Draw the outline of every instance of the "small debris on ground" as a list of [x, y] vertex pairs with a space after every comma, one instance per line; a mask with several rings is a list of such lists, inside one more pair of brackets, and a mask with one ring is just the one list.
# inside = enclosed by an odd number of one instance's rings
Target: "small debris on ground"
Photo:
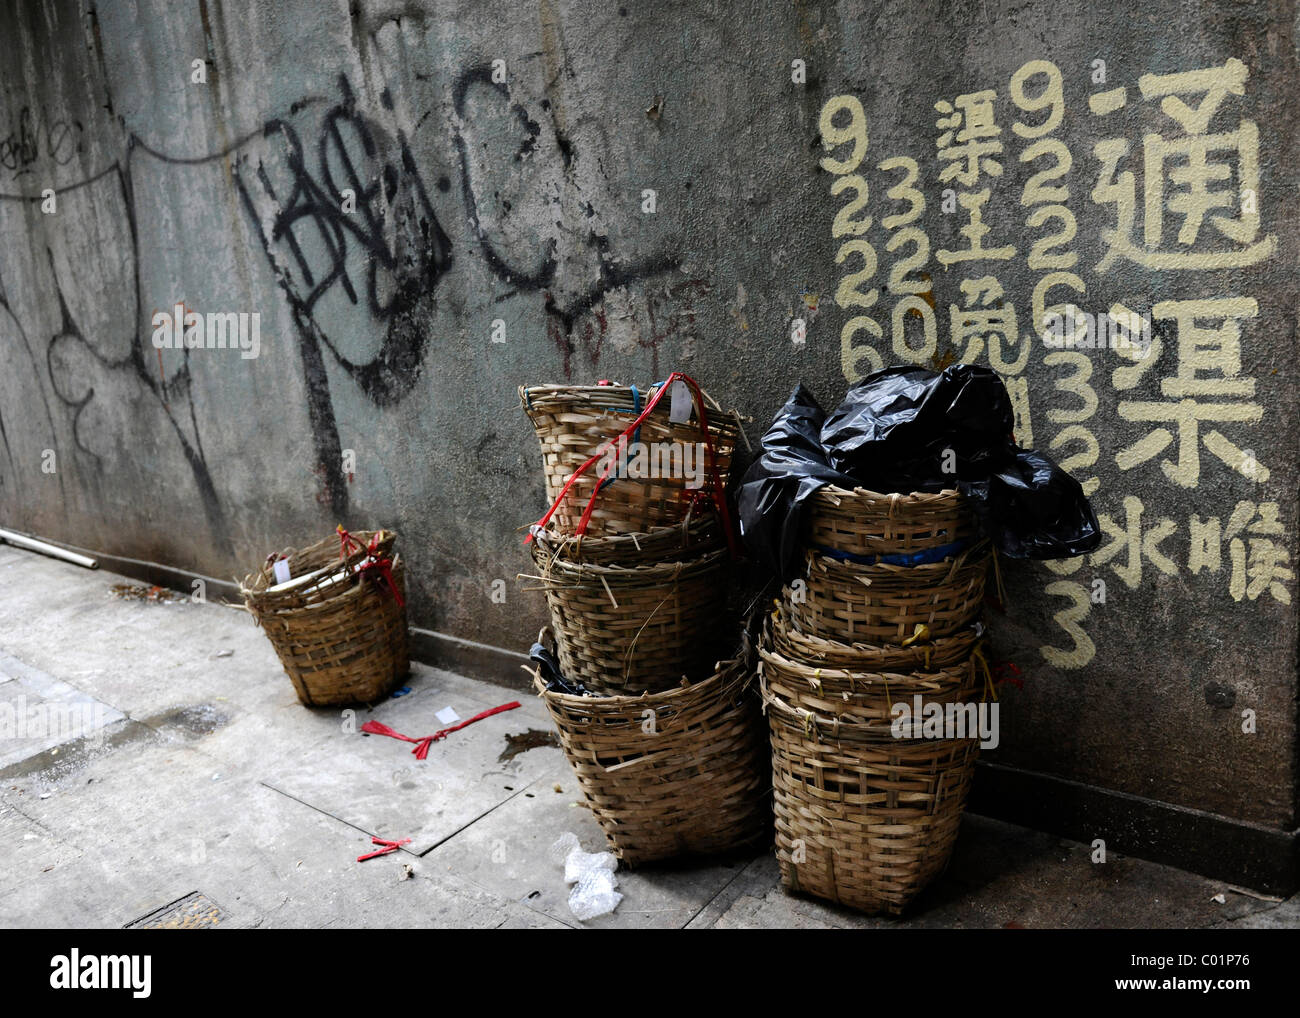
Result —
[[113, 585], [109, 588], [111, 595], [123, 600], [131, 600], [158, 603], [179, 603], [185, 600], [184, 595], [166, 588], [157, 585], [147, 586], [139, 584], [122, 583]]

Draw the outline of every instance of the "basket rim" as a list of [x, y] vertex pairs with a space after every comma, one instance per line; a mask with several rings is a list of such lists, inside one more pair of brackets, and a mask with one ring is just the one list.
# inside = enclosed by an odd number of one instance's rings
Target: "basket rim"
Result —
[[982, 538], [949, 558], [940, 561], [909, 566], [886, 563], [863, 564], [843, 561], [810, 547], [806, 549], [805, 560], [810, 568], [815, 566], [825, 573], [832, 575], [877, 578], [881, 579], [907, 577], [934, 583], [934, 577], [952, 576], [964, 570], [987, 566], [985, 558], [992, 550], [992, 541], [987, 538]]
[[538, 697], [571, 706], [598, 704], [606, 708], [616, 708], [622, 704], [628, 705], [666, 702], [686, 694], [697, 695], [714, 683], [721, 685], [729, 679], [743, 678], [746, 686], [758, 675], [751, 666], [753, 649], [746, 636], [744, 644], [734, 657], [717, 662], [711, 675], [700, 681], [653, 693], [646, 691], [636, 695], [618, 694], [605, 694], [593, 696], [584, 696], [547, 690], [541, 678], [540, 665], [533, 668], [533, 685]]
[[[706, 572], [723, 563], [729, 553], [724, 546], [691, 559], [658, 561], [633, 565], [582, 561], [576, 562], [559, 558], [549, 559], [545, 564], [539, 562], [536, 553], [533, 560], [545, 574], [536, 578], [548, 583], [553, 582], [552, 573], [569, 574], [556, 576], [553, 580], [568, 581], [581, 584], [585, 574], [591, 574], [597, 581], [601, 578], [622, 583], [644, 580], [657, 583]], [[519, 574], [532, 579], [528, 574]]]
[[766, 646], [759, 646], [758, 656], [765, 661], [771, 661], [776, 668], [802, 676], [802, 673], [817, 674], [821, 677], [849, 679], [863, 677], [869, 682], [873, 679], [890, 680], [897, 679], [902, 686], [917, 676], [929, 679], [946, 675], [964, 677], [970, 666], [970, 661], [930, 671], [915, 669], [908, 671], [861, 671], [847, 668], [807, 665], [792, 659]]
[[929, 649], [933, 652], [940, 652], [961, 641], [970, 641], [972, 646], [989, 637], [987, 629], [982, 622], [976, 621], [951, 634], [935, 637], [929, 636], [906, 647], [861, 641], [851, 643], [816, 634], [806, 633], [781, 624], [779, 636], [774, 633], [783, 610], [779, 598], [774, 608], [769, 611], [763, 624], [764, 632], [773, 631], [773, 637], [785, 640], [793, 644], [806, 644], [811, 649], [827, 648], [824, 653], [864, 652], [869, 656], [880, 656], [897, 655], [902, 651]]
[[[274, 586], [270, 563], [271, 556], [297, 557], [324, 550], [339, 539], [337, 532], [303, 547], [287, 547], [276, 552], [271, 552], [257, 569], [247, 574], [239, 583], [239, 591], [246, 601], [259, 605], [272, 605], [281, 598], [281, 593], [271, 594], [269, 588]], [[392, 551], [398, 536], [392, 528], [380, 527], [373, 530], [361, 530], [350, 532], [352, 537], [361, 543], [362, 548], [336, 560], [339, 567], [354, 567], [370, 554], [366, 546], [374, 535], [380, 533], [387, 535], [379, 546], [382, 552], [390, 553], [394, 570], [401, 561], [400, 554]], [[338, 584], [339, 591], [337, 596], [341, 596], [355, 584]], [[287, 596], [297, 596], [294, 590], [282, 592]], [[353, 568], [353, 579], [359, 578], [359, 573]]]
[[643, 554], [639, 544], [643, 542], [656, 545], [678, 535], [687, 544], [683, 551], [702, 551], [716, 544], [720, 546], [723, 541], [720, 520], [715, 510], [684, 517], [681, 522], [653, 527], [649, 530], [624, 532], [611, 534], [569, 534], [551, 528], [550, 524], [533, 532], [533, 544], [554, 552], [559, 559], [571, 551], [581, 559], [583, 546], [593, 546], [597, 555], [604, 552], [621, 553], [626, 550], [636, 554]]
[[[963, 738], [897, 738], [892, 735], [891, 726], [876, 722], [865, 722], [828, 717], [813, 711], [789, 703], [782, 697], [768, 689], [765, 682], [760, 675], [759, 688], [764, 711], [773, 708], [778, 715], [782, 715], [785, 722], [805, 730], [804, 742], [813, 738], [808, 728], [816, 728], [818, 742], [823, 732], [836, 741], [844, 741], [843, 737], [846, 732], [850, 741], [909, 746], [928, 744], [935, 746], [937, 753], [948, 744], [978, 742], [978, 736]], [[882, 732], [888, 732], [888, 736], [882, 736]]]
[[892, 504], [915, 503], [925, 505], [950, 503], [958, 506], [966, 501], [966, 497], [957, 488], [945, 488], [938, 492], [924, 492], [896, 493], [880, 492], [862, 485], [849, 489], [833, 484], [827, 484], [814, 492], [812, 498], [817, 501], [828, 501], [832, 508], [836, 507], [833, 499], [875, 502]]
[[[634, 396], [632, 385], [614, 385], [555, 383], [541, 383], [518, 386], [518, 394], [526, 414], [533, 415], [532, 399], [536, 397], [544, 399], [559, 399], [566, 398], [573, 400], [600, 395], [607, 397], [614, 395], [618, 397], [632, 399], [640, 398], [647, 401], [665, 384], [661, 379], [642, 389], [639, 385]], [[723, 415], [722, 419], [736, 425], [735, 420], [739, 412], [726, 409], [700, 385], [699, 390], [709, 407]], [[613, 408], [601, 408], [602, 411], [627, 412]]]

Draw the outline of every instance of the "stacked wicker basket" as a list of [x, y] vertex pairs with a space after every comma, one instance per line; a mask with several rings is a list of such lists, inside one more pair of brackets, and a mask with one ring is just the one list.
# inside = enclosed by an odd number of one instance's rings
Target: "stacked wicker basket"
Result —
[[828, 487], [812, 497], [802, 574], [786, 585], [766, 627], [759, 652], [762, 694], [770, 726], [778, 859], [785, 886], [871, 912], [899, 913], [949, 861], [973, 773], [978, 744], [975, 738], [913, 738], [910, 727], [895, 738], [893, 705], [972, 703], [983, 694], [974, 667], [981, 653], [978, 620], [990, 556], [988, 544], [977, 539], [971, 515], [957, 491], [896, 496]]
[[[548, 690], [539, 671], [533, 679], [559, 731], [562, 747], [615, 854], [629, 865], [684, 854], [711, 853], [754, 842], [767, 830], [765, 752], [753, 681], [753, 650], [747, 646], [735, 654], [735, 629], [726, 625], [729, 524], [724, 494], [738, 428], [690, 380], [691, 416], [671, 413], [666, 387], [679, 380], [677, 376], [645, 393], [632, 386], [539, 386], [520, 389], [521, 401], [539, 437], [551, 510], [531, 531], [534, 572], [526, 575], [545, 590], [562, 676], [591, 696]], [[687, 475], [621, 476], [617, 465], [638, 442], [664, 453], [706, 448], [709, 468], [704, 488], [690, 488]]]

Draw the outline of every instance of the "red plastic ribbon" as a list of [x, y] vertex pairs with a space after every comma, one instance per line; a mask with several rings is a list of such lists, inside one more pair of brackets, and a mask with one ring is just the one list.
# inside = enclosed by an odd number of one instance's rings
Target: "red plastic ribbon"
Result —
[[1000, 685], [1010, 683], [1020, 690], [1024, 690], [1024, 681], [1017, 677], [1022, 674], [1018, 666], [1009, 661], [996, 662], [993, 670], [995, 676], [999, 676], [996, 684]]
[[478, 721], [499, 713], [515, 709], [521, 706], [520, 702], [514, 701], [484, 711], [465, 721], [422, 738], [414, 738], [400, 733], [378, 721], [369, 721], [362, 725], [360, 730], [367, 733], [385, 736], [416, 744], [412, 751], [418, 760], [426, 759], [431, 744], [444, 738], [451, 733], [464, 728]]
[[341, 542], [340, 559], [347, 559], [350, 547], [360, 551], [366, 551], [371, 560], [359, 566], [357, 571], [364, 576], [372, 572], [378, 574], [377, 583], [382, 587], [386, 587], [396, 599], [400, 607], [405, 607], [404, 599], [392, 573], [390, 557], [379, 554], [379, 531], [373, 533], [368, 547], [361, 545], [341, 524], [336, 526]]
[[[632, 424], [613, 440], [613, 446], [618, 447], [621, 441], [638, 429], [675, 381], [681, 380], [691, 389], [703, 434], [712, 489], [712, 499], [723, 522], [729, 549], [733, 558], [738, 557], [738, 549], [727, 503], [716, 461], [703, 393], [694, 379], [681, 372], [674, 371], [648, 402], [645, 408]], [[576, 480], [605, 454], [598, 452], [579, 467], [566, 482], [559, 495], [544, 516], [535, 525], [543, 528], [561, 504]], [[575, 532], [579, 535], [585, 534], [600, 491], [614, 465], [612, 458], [605, 468], [585, 508]], [[524, 543], [529, 543], [533, 536], [531, 531]]]
[[376, 857], [389, 854], [396, 851], [403, 845], [410, 843], [412, 839], [406, 838], [395, 841], [387, 840], [372, 836], [372, 844], [386, 846], [379, 850], [362, 855], [357, 857], [357, 862], [361, 862]]

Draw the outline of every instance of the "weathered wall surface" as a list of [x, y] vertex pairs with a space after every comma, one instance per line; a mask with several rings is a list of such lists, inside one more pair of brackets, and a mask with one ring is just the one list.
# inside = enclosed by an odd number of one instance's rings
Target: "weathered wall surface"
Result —
[[[849, 381], [878, 364], [963, 358], [998, 368], [1018, 401], [1018, 437], [1063, 461], [1092, 493], [1108, 538], [1084, 561], [1005, 565], [1010, 615], [996, 618], [999, 653], [1022, 668], [1026, 688], [1006, 695], [1000, 762], [1279, 829], [1296, 827], [1296, 122], [1296, 5], [1136, 2], [1106, 14], [1087, 3], [852, 4], [297, 2], [17, 1], [0, 12], [0, 520], [55, 540], [224, 578], [243, 573], [270, 549], [378, 521], [397, 528], [410, 565], [416, 625], [512, 649], [532, 639], [542, 606], [512, 582], [524, 559], [515, 530], [545, 508], [533, 439], [514, 392], [520, 382], [614, 378], [647, 383], [681, 367], [762, 427], [799, 378], [833, 406]], [[1151, 357], [1138, 361], [1114, 349], [1051, 350], [1032, 334], [1046, 309], [1069, 303], [1102, 318], [1117, 305], [1153, 319]], [[193, 311], [260, 314], [260, 353], [154, 348], [152, 315], [181, 303]], [[507, 603], [492, 602], [493, 580], [506, 580]]]

